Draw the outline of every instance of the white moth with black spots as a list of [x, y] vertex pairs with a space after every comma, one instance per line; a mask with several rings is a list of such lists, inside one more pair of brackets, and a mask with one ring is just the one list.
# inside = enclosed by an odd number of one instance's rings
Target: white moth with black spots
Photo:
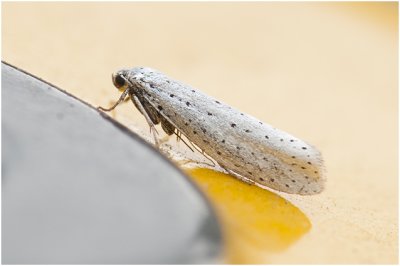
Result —
[[123, 69], [113, 74], [112, 78], [115, 86], [123, 93], [115, 105], [108, 109], [98, 107], [104, 111], [109, 111], [125, 100], [130, 98], [137, 108], [145, 117], [153, 133], [156, 145], [158, 146], [155, 125], [159, 124], [168, 135], [184, 136], [217, 162], [223, 168], [240, 179], [252, 182], [288, 193], [307, 195], [320, 193], [323, 189], [325, 181], [323, 161], [320, 153], [317, 149], [303, 141], [283, 131], [277, 129], [249, 115], [243, 113], [183, 83], [173, 80], [160, 72], [150, 68], [137, 67], [130, 69]]

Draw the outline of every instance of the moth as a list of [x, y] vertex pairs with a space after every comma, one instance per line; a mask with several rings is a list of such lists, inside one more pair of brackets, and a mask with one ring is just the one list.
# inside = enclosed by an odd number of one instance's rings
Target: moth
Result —
[[104, 111], [111, 111], [122, 102], [130, 99], [145, 118], [155, 139], [155, 144], [158, 145], [157, 132], [155, 126], [160, 124], [165, 133], [169, 135], [175, 134], [179, 137], [183, 135], [203, 152], [212, 158], [226, 171], [244, 181], [257, 184], [264, 188], [268, 187], [282, 192], [307, 195], [320, 193], [324, 188], [325, 181], [323, 160], [321, 154], [317, 149], [305, 142], [281, 130], [275, 128], [218, 100], [213, 98], [190, 86], [170, 78], [157, 70], [146, 67], [137, 67], [129, 69], [122, 69], [112, 75], [113, 85], [123, 93], [118, 101], [109, 109], [98, 107]]

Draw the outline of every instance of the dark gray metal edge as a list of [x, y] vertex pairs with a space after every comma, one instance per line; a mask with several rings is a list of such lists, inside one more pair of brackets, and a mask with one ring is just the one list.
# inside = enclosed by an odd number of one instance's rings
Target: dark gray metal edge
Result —
[[164, 156], [159, 150], [139, 136], [139, 135], [105, 113], [99, 110], [95, 107], [81, 99], [66, 91], [57, 86], [30, 73], [9, 63], [2, 60], [1, 62], [5, 65], [25, 74], [50, 86], [54, 88], [68, 96], [76, 100], [90, 108], [94, 110], [99, 114], [106, 120], [118, 128], [124, 133], [130, 137], [134, 139], [139, 141], [148, 147], [153, 150], [154, 153], [173, 167], [182, 174], [182, 175], [186, 180], [197, 192], [202, 197], [209, 209], [213, 217], [215, 217], [216, 223], [221, 236], [221, 242], [219, 254], [222, 255], [223, 248], [225, 241], [224, 235], [222, 231], [220, 220], [219, 216], [217, 214], [215, 209], [205, 194], [191, 179], [185, 172], [181, 169], [173, 162]]

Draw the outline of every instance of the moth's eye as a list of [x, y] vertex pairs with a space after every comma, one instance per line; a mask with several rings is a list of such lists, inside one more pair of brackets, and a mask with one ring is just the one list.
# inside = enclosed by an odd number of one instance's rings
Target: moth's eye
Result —
[[114, 85], [118, 88], [120, 88], [124, 86], [126, 82], [124, 78], [123, 78], [121, 74], [117, 74], [113, 76], [113, 81]]

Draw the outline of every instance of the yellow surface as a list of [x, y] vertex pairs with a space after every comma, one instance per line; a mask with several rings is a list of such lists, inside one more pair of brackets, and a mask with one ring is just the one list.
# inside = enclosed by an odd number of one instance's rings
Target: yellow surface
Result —
[[311, 225], [309, 220], [299, 209], [283, 198], [273, 193], [255, 186], [248, 185], [229, 175], [209, 169], [197, 168], [186, 171], [193, 177], [200, 187], [210, 198], [214, 204], [220, 219], [224, 226], [222, 227], [225, 237], [226, 246], [225, 257], [225, 263], [237, 263], [252, 264], [262, 262], [268, 262], [268, 255], [286, 250], [292, 244], [304, 234], [310, 230]]
[[[266, 191], [239, 183], [220, 174], [197, 169], [192, 175], [213, 201], [223, 222], [230, 250], [244, 249], [241, 253], [227, 253], [228, 261], [248, 261], [250, 257], [258, 262], [279, 263], [398, 263], [398, 238], [397, 121], [398, 23], [397, 3], [287, 3], [283, 2], [261, 3], [20, 3], [2, 3], [2, 59], [55, 84], [94, 105], [108, 106], [110, 101], [118, 99], [119, 93], [111, 84], [111, 73], [123, 67], [136, 66], [152, 66], [278, 128], [282, 129], [311, 143], [322, 151], [327, 167], [327, 189], [320, 195], [304, 197]], [[126, 104], [116, 110], [116, 118], [131, 128], [138, 126], [148, 132], [144, 119], [132, 105]], [[235, 226], [246, 229], [235, 237]], [[243, 217], [235, 221], [230, 220], [242, 213]]]

